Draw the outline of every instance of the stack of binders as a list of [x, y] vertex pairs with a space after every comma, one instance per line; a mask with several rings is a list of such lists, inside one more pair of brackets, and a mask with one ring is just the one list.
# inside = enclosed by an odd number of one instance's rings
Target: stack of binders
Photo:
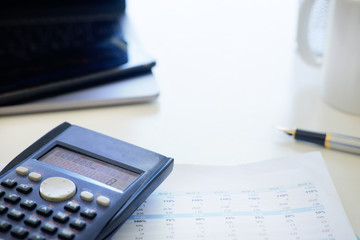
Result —
[[68, 0], [60, 0], [48, 1], [34, 0], [30, 2], [21, 0], [16, 2], [6, 0], [0, 12], [0, 44], [0, 108], [20, 105], [107, 84], [136, 76], [150, 73], [155, 61], [144, 54], [143, 57], [135, 57], [133, 51], [142, 51], [133, 47], [132, 38], [128, 33], [128, 23], [125, 12], [125, 0], [79, 0], [75, 2]]

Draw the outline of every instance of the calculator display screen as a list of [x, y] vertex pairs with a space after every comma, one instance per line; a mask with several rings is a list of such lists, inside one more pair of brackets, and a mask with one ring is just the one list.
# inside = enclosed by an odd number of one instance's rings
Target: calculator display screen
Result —
[[73, 172], [100, 182], [120, 190], [124, 190], [133, 182], [138, 178], [140, 174], [119, 167], [99, 160], [76, 152], [57, 146], [38, 159], [38, 160]]

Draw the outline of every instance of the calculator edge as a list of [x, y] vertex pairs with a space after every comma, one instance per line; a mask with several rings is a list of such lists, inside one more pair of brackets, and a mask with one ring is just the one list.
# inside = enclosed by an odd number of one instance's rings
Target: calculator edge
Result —
[[[107, 227], [102, 230], [97, 237], [96, 240], [109, 240], [133, 213], [151, 194], [169, 175], [172, 172], [174, 164], [174, 159], [172, 158], [165, 157], [161, 170], [159, 170], [157, 174], [151, 178], [148, 178], [146, 182], [142, 184], [141, 189], [138, 189], [127, 201], [116, 214], [112, 218], [107, 225]], [[157, 184], [150, 184], [153, 180], [157, 182]], [[131, 207], [130, 203], [133, 203]]]

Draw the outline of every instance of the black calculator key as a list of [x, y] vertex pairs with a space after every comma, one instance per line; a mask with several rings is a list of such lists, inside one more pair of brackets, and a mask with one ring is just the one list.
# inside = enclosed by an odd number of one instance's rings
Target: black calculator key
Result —
[[16, 238], [21, 239], [25, 239], [29, 233], [25, 228], [21, 227], [14, 227], [11, 231], [11, 235]]
[[25, 224], [29, 226], [34, 228], [38, 227], [41, 223], [41, 220], [38, 218], [34, 216], [28, 216], [24, 221]]
[[15, 180], [11, 179], [6, 179], [2, 181], [1, 184], [2, 185], [8, 188], [14, 188], [17, 184], [17, 182]]
[[8, 211], [8, 207], [2, 204], [0, 204], [0, 213], [1, 215], [6, 213]]
[[18, 221], [24, 218], [25, 214], [22, 212], [15, 209], [12, 209], [8, 214], [7, 216], [11, 219]]
[[71, 227], [77, 230], [83, 230], [86, 226], [86, 225], [85, 221], [84, 221], [80, 219], [76, 219], [74, 220], [70, 223], [70, 227]]
[[65, 210], [75, 213], [79, 211], [80, 209], [80, 205], [76, 203], [69, 201], [64, 207]]
[[21, 199], [18, 195], [14, 194], [10, 194], [8, 195], [3, 199], [6, 201], [6, 202], [14, 204], [17, 204]]
[[21, 184], [15, 189], [18, 191], [22, 193], [26, 194], [30, 193], [33, 189], [32, 187], [26, 184]]
[[66, 214], [62, 212], [57, 212], [53, 217], [54, 220], [60, 223], [66, 223], [69, 219], [69, 215]]
[[72, 240], [76, 237], [75, 236], [74, 232], [70, 231], [66, 229], [63, 229], [58, 235], [59, 238], [65, 240]]
[[11, 229], [12, 225], [8, 222], [3, 220], [0, 220], [0, 231], [3, 232], [7, 232]]
[[46, 240], [46, 238], [40, 235], [36, 234], [35, 235], [31, 235], [28, 239], [29, 240]]
[[55, 234], [58, 229], [56, 225], [49, 223], [45, 223], [47, 224], [44, 224], [41, 228], [42, 231], [49, 234]]
[[21, 207], [26, 209], [28, 210], [32, 210], [36, 208], [37, 204], [36, 205], [35, 201], [31, 200], [25, 200], [24, 202], [20, 203], [20, 205]]
[[89, 219], [93, 219], [95, 218], [97, 214], [95, 210], [91, 209], [86, 209], [80, 213], [81, 216]]
[[42, 206], [40, 207], [35, 211], [39, 214], [43, 216], [48, 217], [53, 213], [53, 210], [49, 207], [46, 206]]
[[6, 192], [4, 190], [0, 189], [0, 197], [3, 197], [4, 196]]
[[11, 231], [11, 235], [16, 238], [21, 239], [25, 239], [29, 233], [25, 228], [21, 227], [14, 227]]

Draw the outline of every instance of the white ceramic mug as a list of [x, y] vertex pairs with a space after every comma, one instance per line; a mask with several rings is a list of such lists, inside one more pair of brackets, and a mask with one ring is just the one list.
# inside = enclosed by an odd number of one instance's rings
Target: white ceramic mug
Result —
[[330, 0], [327, 22], [327, 26], [324, 51], [323, 56], [318, 56], [310, 49], [308, 41], [308, 27], [310, 12], [316, 0], [303, 0], [300, 7], [298, 30], [298, 47], [300, 54], [306, 62], [315, 65], [320, 66], [322, 71], [321, 77], [322, 83], [322, 95], [326, 102], [339, 109], [347, 112], [360, 115], [360, 0]]

